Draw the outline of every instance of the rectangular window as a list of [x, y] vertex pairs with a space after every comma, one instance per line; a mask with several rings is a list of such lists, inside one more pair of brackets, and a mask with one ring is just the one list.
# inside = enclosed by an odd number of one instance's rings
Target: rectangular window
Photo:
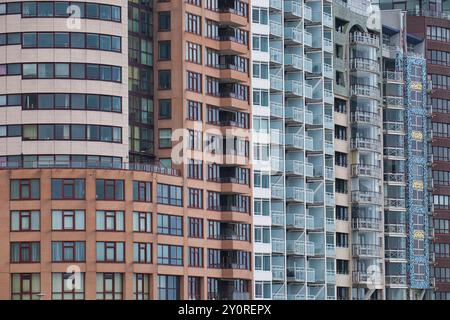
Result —
[[182, 196], [182, 187], [172, 185], [164, 184], [159, 184], [158, 182], [157, 189], [157, 203], [160, 204], [164, 204], [177, 206], [181, 206], [183, 205]]
[[114, 180], [96, 179], [96, 200], [113, 200], [124, 201], [124, 180]]
[[133, 212], [133, 231], [135, 232], [139, 232], [152, 233], [152, 214], [148, 212]]
[[202, 63], [202, 46], [199, 44], [190, 42], [186, 42], [186, 61], [187, 61], [195, 63], [200, 64]]
[[85, 300], [85, 272], [73, 273], [52, 273], [52, 300]]
[[195, 15], [190, 13], [186, 13], [185, 22], [186, 23], [185, 28], [186, 31], [189, 32], [196, 34], [201, 35], [201, 16]]
[[10, 222], [10, 231], [40, 231], [40, 211], [11, 211]]
[[171, 111], [171, 99], [160, 99], [159, 102], [159, 119], [171, 119], [172, 112]]
[[197, 218], [189, 217], [188, 220], [188, 236], [194, 238], [203, 238], [203, 219], [201, 218]]
[[189, 159], [188, 162], [188, 178], [197, 179], [203, 179], [203, 164], [202, 160]]
[[157, 275], [157, 282], [158, 300], [179, 300], [181, 296], [181, 276], [165, 275]]
[[192, 188], [188, 188], [188, 207], [193, 208], [203, 208], [203, 190], [201, 189]]
[[76, 200], [81, 199], [85, 199], [85, 179], [52, 179], [52, 200], [63, 199], [71, 199]]
[[152, 263], [152, 244], [150, 243], [142, 243], [134, 242], [133, 245], [133, 261], [137, 263]]
[[347, 167], [348, 165], [347, 155], [346, 153], [338, 152], [336, 150], [335, 155], [335, 164], [336, 166]]
[[341, 233], [337, 232], [336, 235], [336, 246], [339, 247], [343, 247], [347, 248], [349, 245], [348, 238], [348, 234], [346, 233]]
[[52, 213], [52, 231], [81, 231], [85, 230], [85, 210], [53, 210]]
[[162, 234], [178, 236], [182, 236], [183, 234], [183, 217], [181, 216], [170, 215], [162, 214], [158, 214], [158, 221], [157, 230], [158, 234]]
[[134, 201], [145, 202], [152, 202], [152, 186], [151, 182], [137, 181], [133, 181], [133, 199]]
[[124, 231], [124, 211], [110, 211], [96, 210], [96, 231]]
[[124, 242], [96, 242], [96, 256], [97, 262], [124, 262]]
[[123, 273], [96, 273], [96, 299], [105, 300], [121, 300], [123, 297]]
[[343, 179], [336, 178], [335, 181], [335, 190], [337, 193], [341, 193], [346, 194], [348, 193], [348, 181]]
[[21, 179], [19, 180], [11, 180], [10, 185], [10, 200], [38, 200], [40, 197], [40, 179]]
[[171, 142], [172, 136], [172, 129], [159, 129], [159, 148], [171, 148], [172, 146], [172, 140]]
[[158, 251], [157, 256], [158, 260], [158, 264], [163, 265], [167, 265], [182, 266], [183, 264], [183, 248], [182, 246], [158, 244]]
[[187, 90], [199, 93], [202, 93], [202, 75], [203, 74], [190, 71], [187, 71]]
[[203, 255], [204, 249], [200, 247], [189, 247], [189, 266], [192, 267], [203, 267]]
[[348, 213], [348, 207], [347, 207], [336, 205], [336, 210], [335, 212], [336, 220], [348, 221], [349, 218]]
[[85, 241], [52, 241], [52, 262], [82, 262], [86, 260], [85, 247]]
[[11, 263], [31, 263], [40, 262], [40, 242], [10, 242], [10, 259]]
[[171, 15], [170, 11], [161, 11], [163, 12], [158, 12], [158, 31], [170, 31], [171, 27]]
[[202, 278], [200, 277], [195, 277], [189, 276], [188, 279], [188, 299], [191, 300], [200, 300], [201, 298], [201, 284]]
[[188, 100], [187, 101], [187, 119], [195, 121], [201, 121], [202, 119], [202, 103], [194, 101]]
[[148, 274], [138, 273], [134, 273], [133, 276], [133, 299], [136, 300], [149, 300], [150, 298], [150, 275]]
[[158, 70], [158, 89], [161, 90], [169, 90], [171, 87], [171, 70]]
[[41, 293], [40, 278], [40, 273], [12, 273], [11, 276], [11, 300], [39, 300], [42, 298], [38, 295]]
[[264, 271], [270, 271], [271, 269], [271, 254], [255, 253], [255, 270]]

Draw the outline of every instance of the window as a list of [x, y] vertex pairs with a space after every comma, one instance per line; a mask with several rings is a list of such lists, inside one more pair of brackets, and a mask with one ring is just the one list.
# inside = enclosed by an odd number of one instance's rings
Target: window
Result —
[[162, 214], [158, 214], [158, 219], [157, 232], [160, 234], [164, 234], [178, 236], [182, 236], [183, 234], [183, 217], [179, 216], [170, 215]]
[[52, 200], [61, 199], [85, 199], [85, 179], [52, 179]]
[[96, 231], [124, 231], [124, 211], [110, 211], [96, 210]]
[[150, 243], [140, 243], [134, 242], [133, 245], [133, 261], [139, 263], [152, 263], [152, 244]]
[[159, 129], [159, 148], [171, 148], [172, 146], [172, 141], [171, 143], [172, 135], [172, 130], [170, 129]]
[[200, 64], [202, 63], [202, 46], [199, 44], [190, 42], [186, 42], [186, 61], [187, 61], [195, 63]]
[[268, 79], [269, 76], [269, 72], [268, 63], [260, 62], [253, 62], [253, 78], [262, 79]]
[[189, 266], [192, 267], [203, 267], [203, 251], [204, 249], [200, 247], [189, 247]]
[[271, 255], [269, 254], [259, 253], [255, 253], [255, 270], [264, 271], [270, 271], [271, 269]]
[[188, 100], [187, 101], [187, 118], [190, 120], [197, 121], [201, 121], [202, 119], [202, 103], [194, 101]]
[[349, 300], [350, 294], [350, 288], [346, 287], [339, 287], [338, 285], [337, 290], [337, 300]]
[[203, 219], [201, 218], [197, 218], [189, 217], [188, 220], [188, 236], [194, 238], [203, 238]]
[[448, 243], [437, 243], [435, 242], [432, 247], [434, 253], [437, 258], [450, 258], [450, 244]]
[[203, 190], [201, 189], [192, 188], [188, 188], [188, 207], [193, 208], [203, 208]]
[[163, 265], [167, 265], [182, 266], [183, 264], [183, 248], [182, 246], [158, 244], [158, 251], [157, 255], [158, 259], [158, 264]]
[[271, 299], [272, 297], [271, 281], [255, 281], [255, 298], [258, 299]]
[[349, 261], [347, 260], [343, 260], [337, 259], [336, 262], [336, 269], [337, 274], [349, 274]]
[[257, 216], [269, 216], [270, 214], [270, 202], [268, 199], [254, 198], [254, 215]]
[[348, 212], [348, 207], [347, 207], [336, 205], [336, 210], [335, 212], [336, 220], [348, 221], [349, 217]]
[[141, 273], [134, 273], [133, 276], [133, 299], [136, 300], [149, 300], [150, 298], [150, 275]]
[[347, 167], [348, 165], [347, 155], [346, 153], [338, 152], [336, 150], [335, 155], [335, 164], [336, 166]]
[[134, 201], [145, 202], [152, 202], [152, 186], [151, 182], [135, 181], [133, 181], [133, 199]]
[[252, 22], [261, 24], [266, 25], [268, 24], [268, 10], [267, 8], [253, 7], [252, 10]]
[[255, 243], [270, 243], [270, 227], [260, 226], [254, 226], [254, 239]]
[[189, 32], [196, 34], [201, 35], [201, 16], [198, 16], [190, 13], [186, 13], [186, 17], [185, 20], [186, 24], [185, 29], [188, 33]]
[[264, 188], [266, 189], [270, 187], [270, 174], [255, 170], [254, 173], [254, 187], [257, 188]]
[[347, 140], [347, 128], [343, 126], [337, 125], [335, 125], [335, 139], [343, 140]]
[[96, 256], [97, 262], [124, 262], [124, 242], [96, 242]]
[[188, 162], [188, 178], [199, 179], [203, 179], [203, 164], [202, 160], [189, 159]]
[[123, 296], [123, 273], [96, 273], [96, 299], [107, 300], [121, 300]]
[[78, 273], [52, 273], [52, 300], [84, 300], [85, 296], [85, 273], [80, 272]]
[[40, 262], [40, 242], [10, 242], [10, 259], [11, 263], [31, 263]]
[[191, 300], [200, 300], [201, 298], [201, 284], [202, 278], [200, 277], [195, 277], [189, 276], [188, 279], [188, 299]]
[[158, 89], [161, 90], [167, 90], [171, 88], [171, 70], [158, 70]]
[[41, 293], [40, 282], [40, 273], [11, 273], [11, 300], [39, 300], [42, 298], [38, 295]]
[[162, 12], [158, 12], [158, 31], [170, 31], [171, 27], [171, 18], [170, 11], [164, 11]]
[[341, 233], [337, 232], [336, 235], [336, 246], [339, 247], [346, 247], [346, 249], [349, 245], [348, 238], [348, 234], [346, 233]]
[[158, 296], [158, 300], [179, 300], [181, 296], [181, 285], [180, 276], [166, 275], [157, 275], [158, 284], [157, 282]]
[[187, 71], [187, 90], [200, 93], [202, 92], [202, 74], [190, 71]]
[[117, 200], [119, 201], [124, 200], [124, 180], [114, 180], [96, 179], [96, 200]]
[[133, 212], [133, 231], [136, 232], [140, 232], [151, 233], [152, 231], [152, 214], [147, 212]]
[[21, 179], [19, 180], [11, 180], [10, 185], [10, 200], [38, 200], [40, 197], [40, 179]]
[[348, 181], [343, 179], [336, 178], [335, 181], [335, 190], [337, 193], [341, 193], [346, 194], [348, 193]]
[[11, 211], [11, 215], [10, 220], [11, 218], [10, 229], [12, 231], [40, 231], [40, 211]]
[[171, 119], [171, 99], [160, 99], [159, 102], [159, 119]]
[[81, 210], [53, 210], [52, 213], [52, 231], [80, 231], [85, 230], [85, 211]]
[[158, 182], [157, 189], [157, 202], [160, 204], [164, 204], [177, 206], [181, 206], [183, 205], [182, 196], [182, 188], [178, 186], [163, 184], [159, 184]]
[[85, 255], [85, 242], [81, 241], [52, 241], [52, 262], [82, 262], [86, 260]]
[[268, 52], [269, 50], [269, 41], [268, 36], [264, 35], [257, 34], [253, 34], [253, 50], [258, 51], [264, 52]]
[[449, 226], [450, 220], [446, 219], [442, 219], [434, 218], [433, 220], [435, 232], [439, 234], [448, 234], [449, 232]]

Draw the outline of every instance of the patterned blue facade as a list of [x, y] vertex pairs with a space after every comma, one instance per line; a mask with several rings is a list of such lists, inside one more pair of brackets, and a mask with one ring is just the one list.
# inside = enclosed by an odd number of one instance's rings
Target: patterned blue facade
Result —
[[427, 162], [428, 148], [427, 143], [428, 139], [427, 120], [427, 88], [426, 59], [409, 56], [403, 57], [405, 77], [405, 103], [406, 111], [405, 115], [406, 135], [406, 166], [407, 182], [406, 186], [407, 220], [407, 252], [408, 268], [407, 272], [410, 289], [427, 289], [430, 285], [429, 247], [428, 238], [428, 177]]

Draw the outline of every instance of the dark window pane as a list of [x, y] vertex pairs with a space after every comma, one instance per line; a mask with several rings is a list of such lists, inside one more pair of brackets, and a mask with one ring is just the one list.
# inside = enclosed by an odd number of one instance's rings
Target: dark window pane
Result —
[[54, 105], [53, 98], [53, 94], [39, 94], [38, 99], [39, 110], [40, 109], [53, 109]]
[[72, 63], [71, 66], [71, 78], [82, 79], [86, 78], [85, 77], [85, 71], [84, 64]]
[[37, 41], [37, 37], [36, 33], [23, 33], [23, 39], [22, 43], [23, 47], [28, 48], [32, 47], [36, 47]]
[[88, 93], [87, 98], [87, 109], [94, 110], [98, 110], [99, 108], [99, 96], [97, 95], [89, 95]]
[[55, 33], [55, 37], [54, 41], [55, 43], [55, 47], [60, 48], [68, 48], [69, 46], [69, 33]]
[[72, 140], [84, 140], [86, 139], [85, 126], [83, 125], [72, 125], [71, 128], [71, 136]]
[[53, 3], [51, 2], [38, 2], [38, 16], [43, 17], [49, 17], [53, 16]]
[[51, 33], [38, 33], [38, 47], [43, 48], [49, 48], [53, 47], [53, 34]]
[[71, 47], [74, 48], [84, 48], [85, 46], [85, 35], [82, 33], [71, 33]]

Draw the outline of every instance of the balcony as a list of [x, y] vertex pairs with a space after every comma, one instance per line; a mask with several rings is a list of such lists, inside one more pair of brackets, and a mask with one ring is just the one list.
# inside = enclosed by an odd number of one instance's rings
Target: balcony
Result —
[[273, 266], [272, 269], [272, 277], [273, 281], [284, 281], [285, 279], [285, 268], [281, 266]]
[[284, 1], [284, 8], [285, 18], [301, 18], [302, 16], [302, 6], [301, 2], [295, 1]]
[[305, 167], [304, 162], [297, 160], [286, 160], [286, 174], [288, 174], [300, 176], [304, 176], [304, 171]]
[[285, 27], [284, 30], [284, 34], [285, 42], [293, 44], [302, 44], [302, 29], [297, 27]]
[[287, 133], [285, 136], [285, 145], [287, 148], [300, 149], [304, 149], [304, 137], [302, 134], [292, 133]]
[[330, 104], [334, 104], [334, 95], [332, 91], [330, 90], [324, 89], [323, 92], [323, 98], [325, 103]]
[[286, 68], [289, 69], [302, 70], [302, 56], [297, 54], [285, 54], [284, 59], [285, 57], [284, 63]]
[[382, 223], [381, 219], [376, 218], [362, 217], [352, 217], [352, 228], [356, 230], [364, 230], [381, 231], [382, 229]]
[[350, 43], [354, 44], [371, 45], [369, 46], [379, 47], [380, 44], [379, 37], [370, 34], [358, 32], [353, 32], [355, 33], [350, 34]]
[[399, 173], [389, 172], [385, 172], [384, 174], [384, 178], [385, 182], [392, 183], [397, 183], [404, 184], [405, 182], [405, 173]]
[[282, 64], [283, 60], [283, 57], [282, 50], [278, 49], [279, 48], [270, 47], [270, 62], [274, 64]]
[[385, 278], [385, 284], [391, 287], [397, 287], [406, 288], [407, 286], [407, 279], [406, 275], [386, 275]]
[[280, 172], [284, 171], [284, 163], [283, 159], [275, 157], [271, 157], [271, 161], [270, 159], [271, 165], [271, 170], [273, 173]]
[[403, 97], [395, 96], [385, 96], [384, 98], [384, 102], [387, 107], [395, 108], [400, 109], [404, 109], [405, 105], [404, 99]]
[[276, 75], [270, 75], [270, 87], [271, 91], [282, 91], [283, 89], [283, 81], [282, 76]]
[[350, 117], [352, 123], [361, 123], [377, 125], [380, 123], [381, 119], [379, 114], [375, 112], [373, 112], [362, 110], [357, 110], [359, 109], [356, 110], [351, 112]]
[[380, 69], [380, 66], [377, 60], [370, 59], [364, 58], [354, 58], [350, 59], [350, 68], [355, 71], [365, 71], [375, 73], [379, 73]]
[[334, 75], [333, 66], [332, 66], [328, 64], [324, 64], [323, 67], [323, 75], [328, 78], [330, 79], [334, 79]]
[[336, 252], [335, 245], [331, 244], [326, 244], [326, 253], [327, 257], [334, 257], [336, 256]]
[[406, 206], [406, 203], [404, 199], [392, 198], [387, 198], [385, 195], [385, 200], [384, 205], [391, 210], [401, 210], [406, 209], [405, 204]]
[[332, 142], [325, 141], [325, 150], [324, 150], [326, 154], [333, 155], [334, 153], [334, 147]]
[[272, 244], [272, 252], [277, 253], [284, 254], [285, 252], [285, 241], [282, 239], [273, 239], [271, 240]]
[[390, 82], [398, 82], [403, 83], [403, 74], [402, 72], [394, 71], [386, 71], [383, 73], [383, 77], [385, 81]]
[[290, 96], [301, 97], [303, 93], [302, 81], [292, 80], [285, 80], [285, 94], [286, 96]]
[[354, 177], [363, 176], [375, 178], [380, 178], [380, 175], [381, 171], [380, 167], [376, 165], [362, 164], [353, 164], [351, 167], [352, 176]]
[[372, 204], [381, 205], [381, 202], [382, 198], [381, 193], [372, 191], [352, 191], [351, 194], [352, 202], [368, 204]]
[[310, 189], [307, 189], [306, 192], [306, 203], [314, 203], [314, 191]]
[[303, 42], [304, 46], [311, 47], [312, 47], [312, 42], [313, 44], [312, 38], [312, 34], [306, 31], [304, 31], [304, 35]]
[[331, 15], [331, 14], [324, 12], [323, 11], [322, 16], [323, 25], [330, 28], [333, 28], [333, 19]]
[[363, 271], [354, 271], [352, 274], [352, 281], [356, 284], [372, 285], [378, 287], [380, 287], [382, 283], [381, 277], [381, 273], [379, 272], [374, 274]]
[[329, 180], [333, 180], [334, 182], [334, 169], [333, 167], [329, 167], [325, 166], [325, 179]]
[[387, 121], [383, 122], [383, 127], [385, 131], [389, 134], [405, 134], [405, 126], [403, 121], [401, 122], [385, 122]]
[[304, 268], [296, 267], [288, 267], [287, 270], [287, 280], [291, 282], [304, 282], [306, 278], [306, 273]]
[[352, 138], [351, 141], [350, 148], [353, 150], [364, 150], [375, 151], [379, 151], [380, 147], [380, 141], [376, 139], [368, 138], [359, 137], [355, 138]]
[[402, 249], [385, 249], [385, 257], [387, 260], [402, 261], [406, 261], [407, 257], [406, 252], [406, 248]]
[[355, 96], [359, 96], [378, 100], [379, 98], [380, 100], [380, 91], [378, 87], [371, 86], [358, 84], [355, 84], [350, 86], [350, 91], [351, 95]]
[[305, 176], [308, 177], [313, 177], [314, 175], [314, 169], [313, 164], [306, 162], [305, 165]]
[[305, 98], [312, 99], [313, 95], [313, 91], [312, 86], [308, 84], [304, 84], [304, 94]]
[[299, 187], [287, 187], [286, 190], [286, 199], [287, 201], [296, 202], [302, 202], [305, 200], [304, 193], [304, 189]]
[[288, 214], [287, 216], [287, 220], [286, 224], [288, 228], [295, 229], [304, 229], [305, 227], [305, 216], [302, 214]]
[[312, 73], [313, 71], [313, 66], [312, 59], [308, 58], [304, 58], [304, 65], [303, 67], [305, 72]]
[[404, 159], [405, 155], [405, 148], [403, 147], [387, 146], [385, 147], [384, 148], [384, 155], [390, 157], [399, 158]]
[[283, 118], [283, 105], [280, 103], [275, 102], [271, 101], [270, 104], [270, 113], [271, 117], [276, 118]]
[[323, 40], [323, 50], [330, 53], [333, 53], [334, 50], [333, 45], [333, 41], [331, 39], [325, 38]]
[[326, 275], [327, 273], [327, 282], [330, 283], [335, 283], [336, 281], [336, 276], [334, 271], [332, 270], [327, 270]]
[[313, 138], [308, 136], [306, 136], [305, 139], [305, 150], [308, 151], [315, 151], [314, 148]]
[[336, 228], [336, 224], [334, 219], [332, 218], [326, 218], [326, 231], [329, 232], [334, 232]]
[[287, 240], [287, 254], [300, 255], [305, 255], [305, 242], [300, 240]]
[[271, 211], [271, 215], [272, 225], [275, 226], [282, 226], [284, 225], [285, 217], [285, 213], [284, 215], [283, 211], [277, 211], [273, 210]]
[[306, 111], [302, 108], [292, 107], [286, 107], [285, 112], [285, 117], [286, 121], [290, 121], [298, 123], [304, 123], [305, 121], [305, 112], [308, 113], [307, 117], [309, 118], [310, 114], [312, 117], [312, 113], [310, 111]]
[[271, 197], [274, 199], [283, 199], [284, 197], [284, 190], [283, 186], [273, 185], [271, 187]]
[[354, 257], [369, 258], [378, 258], [382, 256], [381, 246], [373, 244], [355, 244], [353, 245], [352, 246], [352, 253]]
[[282, 145], [283, 143], [283, 134], [281, 130], [277, 129], [271, 129], [270, 132], [270, 140], [271, 144], [276, 145]]
[[304, 19], [310, 21], [312, 21], [312, 9], [309, 5], [308, 7], [305, 3], [304, 8]]
[[325, 195], [325, 204], [328, 206], [334, 206], [335, 202], [335, 198], [334, 193], [330, 192], [326, 192]]
[[405, 223], [385, 223], [384, 230], [385, 228], [385, 233], [401, 235], [406, 235], [406, 227]]
[[334, 125], [333, 116], [331, 115], [324, 115], [323, 118], [324, 128], [327, 129], [332, 130], [334, 129]]
[[271, 36], [278, 38], [281, 38], [283, 35], [283, 31], [281, 23], [271, 20], [269, 24], [270, 28], [269, 31]]

